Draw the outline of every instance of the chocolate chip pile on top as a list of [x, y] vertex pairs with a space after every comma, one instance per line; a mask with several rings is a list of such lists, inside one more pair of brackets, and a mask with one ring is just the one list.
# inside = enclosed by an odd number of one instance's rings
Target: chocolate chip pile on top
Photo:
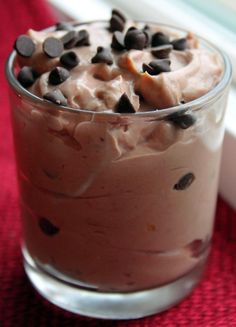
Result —
[[[111, 33], [111, 42], [110, 47], [98, 46], [97, 51], [90, 59], [91, 65], [100, 64], [104, 64], [110, 66], [114, 64], [114, 58], [122, 54], [131, 50], [141, 50], [145, 49], [150, 52], [155, 59], [149, 62], [143, 62], [141, 73], [145, 73], [154, 76], [171, 71], [171, 65], [170, 54], [172, 50], [183, 51], [189, 46], [186, 38], [181, 38], [170, 40], [169, 36], [160, 31], [153, 33], [147, 24], [142, 28], [136, 28], [134, 25], [126, 29], [127, 18], [117, 9], [113, 9], [107, 30]], [[79, 51], [73, 51], [73, 49], [81, 47], [90, 47], [90, 33], [85, 29], [77, 31], [75, 25], [64, 22], [56, 23], [55, 31], [66, 31], [62, 37], [58, 38], [51, 36], [45, 39], [42, 45], [41, 51], [48, 60], [59, 59], [59, 64], [48, 73], [48, 83], [55, 88], [50, 92], [43, 95], [43, 99], [65, 107], [68, 103], [66, 97], [58, 87], [70, 77], [70, 72], [80, 64]], [[20, 35], [15, 42], [14, 48], [19, 56], [30, 59], [35, 54], [37, 46], [29, 36], [25, 35]], [[26, 88], [31, 87], [40, 75], [35, 69], [29, 66], [24, 66], [19, 72], [17, 78], [21, 85]], [[129, 96], [125, 93], [123, 93], [115, 106], [114, 111], [118, 113], [136, 113]], [[187, 128], [195, 122], [185, 114], [183, 122], [181, 117], [170, 117], [169, 121], [183, 129]]]

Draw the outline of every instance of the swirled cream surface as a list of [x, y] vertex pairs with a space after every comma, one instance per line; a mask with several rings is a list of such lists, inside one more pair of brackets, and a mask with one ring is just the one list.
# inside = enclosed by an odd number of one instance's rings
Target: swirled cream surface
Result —
[[[222, 73], [222, 63], [218, 55], [205, 48], [199, 46], [198, 41], [191, 32], [185, 35], [178, 35], [168, 28], [158, 27], [158, 25], [147, 25], [130, 21], [124, 21], [121, 31], [116, 31], [109, 22], [97, 22], [67, 27], [67, 30], [39, 31], [29, 30], [28, 35], [35, 48], [30, 57], [22, 56], [18, 50], [18, 61], [21, 67], [27, 66], [37, 72], [37, 76], [28, 89], [37, 96], [47, 98], [46, 94], [59, 89], [65, 98], [65, 104], [71, 107], [99, 111], [135, 112], [161, 109], [173, 106], [196, 99], [210, 91], [220, 80]], [[51, 39], [56, 39], [61, 43], [61, 47], [56, 55], [52, 56], [45, 49], [45, 43], [50, 44]], [[126, 110], [122, 97], [124, 93], [131, 108]], [[87, 42], [75, 42], [79, 34], [86, 37]], [[54, 81], [50, 76], [51, 75], [66, 75], [66, 77]], [[123, 110], [119, 110], [119, 100], [123, 106]]]

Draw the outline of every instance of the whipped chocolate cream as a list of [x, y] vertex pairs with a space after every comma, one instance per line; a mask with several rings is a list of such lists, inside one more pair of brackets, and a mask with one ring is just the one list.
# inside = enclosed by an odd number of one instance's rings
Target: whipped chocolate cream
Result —
[[[25, 245], [30, 255], [37, 264], [51, 274], [79, 285], [106, 291], [126, 292], [152, 288], [176, 280], [204, 261], [207, 254], [212, 233], [223, 130], [225, 97], [196, 111], [178, 109], [162, 119], [157, 119], [156, 111], [151, 118], [140, 117], [136, 112], [163, 109], [196, 99], [211, 90], [220, 81], [223, 71], [222, 60], [216, 52], [202, 47], [191, 33], [181, 35], [166, 27], [129, 21], [116, 9], [109, 22], [96, 22], [74, 26], [70, 24], [61, 23], [50, 31], [28, 31], [28, 36], [16, 43], [19, 82], [31, 92], [46, 100], [39, 104], [17, 99], [13, 112], [14, 133], [18, 166]], [[127, 116], [115, 115], [101, 115], [59, 109], [61, 105], [101, 112], [131, 113]], [[48, 100], [58, 105], [55, 109], [48, 105]], [[29, 50], [22, 50], [22, 42], [28, 46]]]
[[[213, 88], [220, 80], [222, 73], [222, 63], [218, 56], [207, 49], [199, 47], [197, 39], [190, 33], [183, 37], [173, 33], [170, 29], [126, 20], [122, 14], [114, 10], [110, 22], [96, 22], [75, 26], [70, 23], [58, 25], [56, 30], [37, 32], [33, 30], [29, 30], [27, 35], [20, 36], [16, 41], [15, 47], [17, 51], [19, 65], [25, 70], [25, 66], [41, 75], [32, 82], [32, 77], [28, 83], [22, 83], [23, 87], [28, 87], [29, 91], [40, 97], [45, 98], [45, 94], [54, 90], [55, 85], [50, 77], [55, 70], [61, 72], [64, 68], [68, 70], [67, 78], [58, 80], [57, 87], [67, 100], [67, 105], [71, 107], [99, 111], [116, 111], [117, 105], [121, 96], [126, 94], [135, 112], [161, 109], [178, 105], [181, 101], [188, 102], [205, 94]], [[20, 72], [19, 81], [22, 81]]]

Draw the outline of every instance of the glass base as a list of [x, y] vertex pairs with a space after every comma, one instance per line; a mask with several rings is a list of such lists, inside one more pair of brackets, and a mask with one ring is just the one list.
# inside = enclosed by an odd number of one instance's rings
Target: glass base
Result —
[[62, 308], [71, 312], [95, 318], [112, 319], [132, 319], [139, 318], [161, 312], [175, 305], [185, 298], [199, 282], [203, 273], [205, 264], [205, 258], [192, 270], [177, 280], [168, 284], [152, 289], [134, 292], [124, 293], [108, 293], [89, 290], [72, 285], [49, 274], [37, 266], [25, 248], [23, 248], [24, 263], [25, 271], [34, 287], [41, 295], [52, 303]]

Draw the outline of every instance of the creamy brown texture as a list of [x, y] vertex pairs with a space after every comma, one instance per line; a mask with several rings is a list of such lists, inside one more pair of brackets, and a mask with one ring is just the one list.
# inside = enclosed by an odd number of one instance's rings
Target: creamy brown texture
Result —
[[[185, 130], [166, 119], [156, 120], [156, 116], [145, 118], [132, 115], [128, 118], [71, 112], [59, 109], [54, 112], [46, 103], [40, 106], [15, 97], [13, 112], [14, 133], [18, 166], [25, 245], [31, 256], [41, 267], [62, 278], [100, 290], [124, 292], [152, 288], [172, 281], [187, 273], [205, 258], [212, 232], [223, 130], [223, 121], [226, 96], [194, 113], [197, 122]], [[150, 54], [147, 50], [141, 51], [132, 50], [116, 57], [120, 65], [88, 64], [98, 45], [110, 44], [111, 36], [98, 22], [88, 26], [93, 46], [75, 49], [81, 60], [80, 65], [71, 71], [71, 77], [59, 86], [72, 106], [100, 111], [113, 109], [121, 94], [125, 91], [129, 96], [136, 110], [146, 110], [155, 106], [162, 108], [175, 104], [182, 100], [189, 101], [209, 91], [219, 80], [222, 70], [218, 56], [206, 50], [192, 48], [183, 52], [172, 52], [171, 58], [173, 71], [156, 76], [140, 73], [140, 64], [144, 59], [150, 61]], [[46, 59], [40, 51], [30, 59], [19, 59], [22, 65], [27, 63], [42, 71], [47, 71], [58, 64], [58, 59]], [[48, 83], [48, 71], [33, 84], [31, 91], [40, 96], [52, 88]], [[196, 177], [188, 188], [179, 191], [174, 188], [180, 178], [191, 172]], [[55, 235], [48, 235], [39, 227], [40, 218], [45, 218], [60, 231]], [[29, 31], [39, 47], [43, 39], [51, 33]], [[133, 89], [138, 89], [146, 100], [139, 109], [139, 99]], [[60, 37], [65, 32], [52, 32]], [[97, 96], [99, 91], [103, 96]]]
[[[173, 50], [170, 55], [171, 65], [171, 72], [161, 74], [154, 76], [142, 72], [142, 65], [156, 59], [151, 53], [151, 46], [142, 50], [117, 51], [111, 49], [114, 62], [111, 66], [102, 63], [98, 64], [91, 64], [91, 58], [95, 55], [98, 46], [110, 48], [112, 38], [112, 34], [108, 29], [109, 24], [99, 22], [90, 24], [77, 26], [76, 30], [86, 29], [90, 36], [91, 46], [76, 47], [71, 49], [77, 53], [81, 63], [70, 71], [70, 77], [64, 82], [58, 86], [68, 100], [68, 105], [72, 107], [100, 111], [108, 111], [113, 110], [121, 95], [126, 92], [136, 111], [160, 109], [177, 105], [182, 101], [188, 102], [202, 96], [210, 90], [219, 82], [222, 72], [222, 64], [218, 56], [206, 49], [198, 48], [198, 42], [190, 32], [187, 36], [189, 49], [182, 51]], [[34, 40], [37, 50], [31, 58], [18, 57], [21, 66], [25, 65], [31, 66], [43, 74], [31, 88], [30, 91], [41, 97], [49, 91], [56, 88], [48, 83], [48, 76], [51, 69], [60, 65], [59, 58], [49, 59], [42, 51], [42, 43], [49, 35], [60, 39], [68, 31], [38, 32], [29, 29], [28, 35]], [[162, 31], [170, 35], [171, 40], [177, 38], [179, 34], [175, 34], [170, 30], [150, 25], [152, 33]], [[124, 33], [131, 25], [142, 29], [145, 24], [128, 21]], [[144, 100], [140, 102], [140, 94]]]

